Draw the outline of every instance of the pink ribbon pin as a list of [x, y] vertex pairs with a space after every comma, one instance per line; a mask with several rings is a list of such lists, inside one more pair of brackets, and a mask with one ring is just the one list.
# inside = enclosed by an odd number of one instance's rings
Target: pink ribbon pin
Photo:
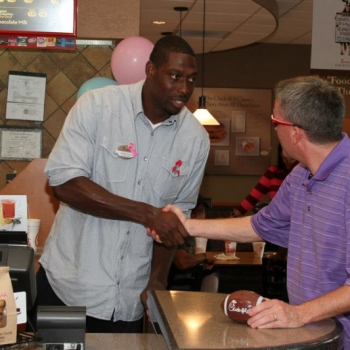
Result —
[[131, 152], [132, 153], [132, 157], [136, 157], [137, 155], [136, 149], [134, 144], [133, 143], [129, 143], [127, 147], [128, 147], [128, 148]]
[[182, 161], [181, 160], [177, 160], [175, 163], [175, 164], [172, 168], [172, 173], [176, 173], [178, 177], [179, 175], [180, 177], [180, 171], [179, 167], [180, 168], [182, 164]]

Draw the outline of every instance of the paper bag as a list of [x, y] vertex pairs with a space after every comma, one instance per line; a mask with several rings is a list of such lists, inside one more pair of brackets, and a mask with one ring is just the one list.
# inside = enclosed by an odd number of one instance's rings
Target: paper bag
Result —
[[9, 267], [0, 267], [0, 345], [16, 343], [17, 339], [17, 316], [16, 307], [12, 285], [9, 273]]

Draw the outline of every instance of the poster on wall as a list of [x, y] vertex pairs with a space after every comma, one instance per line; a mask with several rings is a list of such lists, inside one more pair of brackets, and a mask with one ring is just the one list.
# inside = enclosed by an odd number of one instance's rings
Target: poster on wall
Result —
[[27, 232], [27, 195], [0, 195], [0, 231], [20, 231]]
[[318, 0], [313, 2], [313, 16], [312, 39], [311, 62], [311, 69], [317, 69], [344, 70], [350, 70], [350, 2], [342, 0]]
[[[211, 113], [218, 121], [221, 124], [217, 126], [204, 126], [209, 134], [211, 147], [205, 173], [207, 175], [260, 175], [267, 169], [270, 164], [271, 142], [271, 127], [272, 93], [270, 89], [248, 89], [226, 88], [205, 88], [204, 93], [206, 97], [206, 106]], [[202, 88], [196, 88], [191, 98], [186, 106], [193, 112], [197, 109], [199, 97], [202, 93]]]

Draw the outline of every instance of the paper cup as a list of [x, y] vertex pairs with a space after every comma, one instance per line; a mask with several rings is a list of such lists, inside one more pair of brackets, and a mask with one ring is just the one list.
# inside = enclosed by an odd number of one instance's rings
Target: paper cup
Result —
[[32, 248], [33, 248], [34, 252], [38, 251], [37, 250], [38, 242], [38, 235], [40, 227], [41, 220], [39, 219], [28, 219], [27, 222], [28, 229], [27, 232], [27, 236], [28, 246]]
[[252, 242], [253, 246], [254, 256], [257, 257], [262, 258], [263, 256], [265, 245], [267, 243], [263, 242]]
[[195, 239], [195, 253], [197, 254], [206, 252], [207, 242], [207, 238], [197, 237]]
[[237, 243], [232, 241], [225, 241], [225, 254], [228, 255], [235, 255], [236, 253], [236, 251]]

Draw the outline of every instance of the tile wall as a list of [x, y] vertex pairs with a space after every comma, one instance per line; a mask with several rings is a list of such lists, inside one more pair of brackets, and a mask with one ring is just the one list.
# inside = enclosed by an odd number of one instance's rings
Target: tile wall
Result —
[[[47, 158], [50, 153], [57, 138], [67, 115], [70, 109], [76, 100], [78, 90], [82, 84], [91, 78], [101, 76], [113, 79], [113, 77], [110, 66], [110, 61], [114, 48], [111, 46], [78, 46], [76, 51], [64, 51], [5, 49], [0, 51], [0, 125], [13, 126], [13, 127], [34, 126], [43, 128], [42, 158]], [[6, 120], [6, 107], [8, 79], [8, 71], [16, 71], [46, 73], [47, 77], [44, 118], [43, 122], [11, 120]], [[28, 165], [29, 161], [9, 160], [0, 160], [0, 191], [6, 184], [6, 174], [16, 171], [18, 173]]]

